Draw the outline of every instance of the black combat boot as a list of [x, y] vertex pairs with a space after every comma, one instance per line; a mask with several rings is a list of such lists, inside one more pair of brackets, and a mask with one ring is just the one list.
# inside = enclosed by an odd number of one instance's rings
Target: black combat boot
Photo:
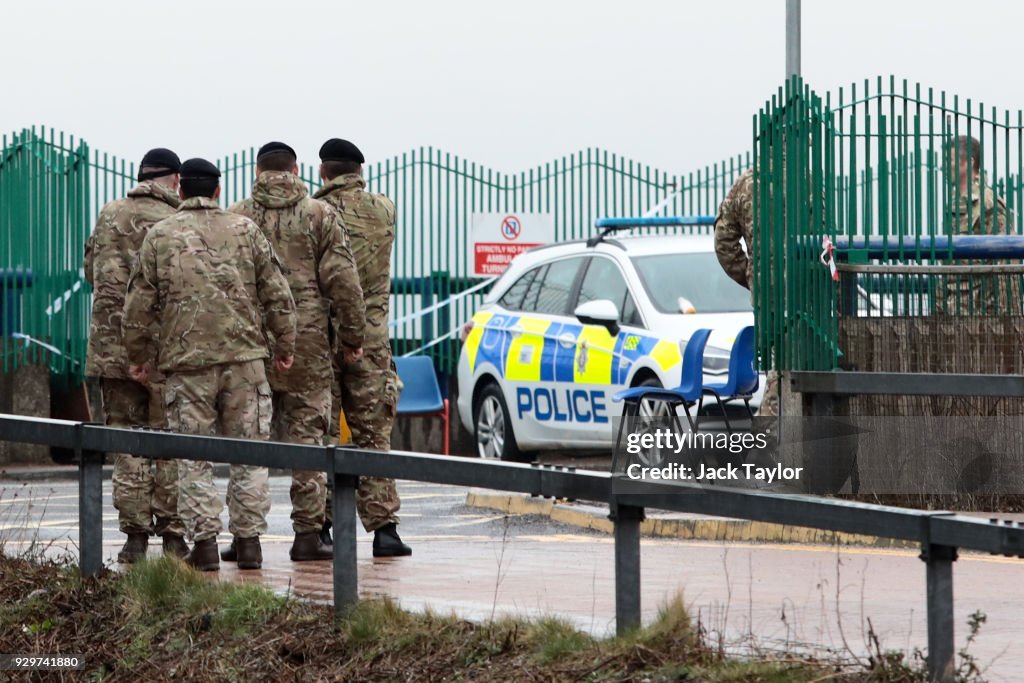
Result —
[[234, 544], [237, 555], [237, 563], [239, 569], [261, 569], [263, 557], [262, 554], [261, 544], [258, 536], [249, 538], [236, 538]]
[[408, 556], [412, 554], [412, 549], [403, 543], [397, 531], [397, 525], [394, 523], [390, 523], [375, 531], [373, 546], [373, 557], [385, 557]]
[[312, 561], [331, 560], [333, 557], [333, 551], [332, 547], [323, 545], [320, 540], [320, 532], [313, 531], [309, 532], [296, 533], [293, 545], [290, 550], [290, 558], [294, 561]]
[[127, 540], [122, 549], [118, 555], [118, 562], [128, 564], [134, 563], [146, 556], [148, 547], [149, 532], [127, 532]]
[[325, 546], [333, 546], [333, 541], [331, 533], [332, 523], [330, 520], [326, 520], [319, 534], [321, 544]]
[[188, 554], [189, 550], [188, 546], [181, 535], [170, 533], [166, 533], [162, 535], [162, 543], [164, 555], [172, 555], [180, 558], [184, 558]]
[[233, 537], [232, 541], [228, 549], [220, 552], [220, 557], [222, 561], [229, 562], [237, 562], [237, 547], [236, 545], [237, 539]]
[[220, 566], [216, 538], [210, 538], [195, 542], [191, 551], [185, 556], [184, 561], [191, 566], [200, 571], [218, 571]]

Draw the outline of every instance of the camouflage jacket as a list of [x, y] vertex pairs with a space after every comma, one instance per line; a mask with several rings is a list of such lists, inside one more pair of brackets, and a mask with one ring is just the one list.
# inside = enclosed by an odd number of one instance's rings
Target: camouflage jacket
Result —
[[315, 194], [316, 198], [325, 200], [340, 211], [346, 227], [357, 266], [365, 302], [366, 318], [365, 346], [369, 348], [389, 345], [388, 319], [391, 276], [391, 255], [395, 232], [395, 205], [386, 196], [365, 191], [366, 183], [358, 174], [346, 174], [329, 181]]
[[[944, 276], [945, 297], [936, 297], [936, 310], [952, 315], [1020, 315], [1022, 309], [1020, 276], [1011, 274], [966, 274]], [[955, 186], [949, 190], [953, 193], [952, 202], [951, 230], [958, 235], [1001, 235], [1010, 234], [1006, 205], [989, 187], [983, 186], [980, 179], [975, 179], [968, 192], [963, 192], [957, 198]], [[1020, 261], [958, 260], [952, 261], [950, 265], [991, 265], [1017, 263]]]
[[[272, 333], [276, 342], [275, 355], [282, 357], [294, 354], [296, 330], [294, 301], [271, 245], [252, 221], [220, 209], [214, 199], [196, 197], [184, 201], [178, 213], [156, 224], [144, 238], [138, 262], [129, 279], [123, 322], [123, 334], [129, 362], [137, 365], [157, 360], [156, 367], [165, 372], [195, 370], [219, 364], [244, 362], [268, 357], [267, 333]], [[152, 333], [154, 324], [158, 327], [159, 349]]]
[[122, 338], [121, 320], [130, 272], [144, 238], [152, 225], [174, 213], [179, 203], [178, 195], [169, 188], [153, 181], [144, 181], [130, 191], [126, 198], [108, 203], [100, 212], [94, 231], [85, 244], [84, 270], [85, 278], [94, 289], [85, 374], [92, 377], [127, 379], [127, 358]]
[[738, 178], [721, 204], [714, 226], [714, 241], [716, 255], [722, 267], [733, 280], [748, 289], [752, 289], [754, 280], [753, 269], [753, 188], [754, 184], [753, 169], [746, 171]]
[[271, 372], [269, 376], [272, 387], [279, 391], [297, 391], [316, 383], [328, 385], [332, 377], [331, 350], [328, 327], [333, 319], [338, 337], [344, 345], [354, 348], [362, 347], [365, 322], [365, 312], [358, 274], [341, 220], [336, 212], [325, 202], [309, 198], [306, 186], [297, 176], [287, 172], [270, 171], [261, 173], [253, 187], [252, 198], [236, 203], [229, 210], [252, 219], [259, 226], [281, 259], [296, 306], [297, 340], [294, 366], [285, 374]]

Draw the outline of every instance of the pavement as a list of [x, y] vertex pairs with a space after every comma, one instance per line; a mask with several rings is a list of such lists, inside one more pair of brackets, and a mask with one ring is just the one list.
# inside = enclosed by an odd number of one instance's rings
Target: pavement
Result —
[[[784, 648], [865, 656], [869, 623], [885, 647], [907, 651], [926, 646], [925, 569], [917, 550], [836, 545], [693, 540], [646, 537], [641, 544], [643, 619], [652, 621], [659, 607], [678, 593], [709, 634], [737, 653], [756, 648]], [[415, 549], [412, 558], [372, 559], [370, 534], [360, 534], [356, 553], [362, 596], [390, 595], [406, 608], [454, 611], [468, 619], [485, 620], [500, 616], [559, 616], [592, 633], [603, 636], [614, 631], [613, 545], [611, 537], [601, 531], [576, 527], [536, 515], [465, 506], [468, 489], [399, 481], [403, 501], [401, 535]], [[1024, 561], [965, 552], [955, 564], [957, 645], [964, 643], [968, 615], [980, 609], [988, 618], [971, 650], [985, 667], [988, 680], [1017, 681], [1024, 679], [1024, 650], [1016, 646], [1024, 637], [1024, 591], [1020, 590]], [[6, 480], [0, 481], [0, 538], [8, 555], [33, 549], [51, 556], [77, 554], [77, 482], [69, 480]], [[280, 593], [322, 602], [331, 602], [331, 562], [293, 563], [286, 557], [291, 541], [287, 477], [272, 477], [273, 506], [263, 541], [265, 568], [246, 572], [226, 564], [210, 580], [260, 582]], [[119, 534], [108, 481], [104, 483], [104, 557], [112, 569], [123, 537]]]

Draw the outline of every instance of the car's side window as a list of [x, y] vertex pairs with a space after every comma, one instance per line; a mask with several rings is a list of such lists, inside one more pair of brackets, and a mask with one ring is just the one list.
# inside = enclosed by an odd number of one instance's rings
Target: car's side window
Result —
[[524, 296], [540, 269], [534, 268], [519, 278], [499, 300], [499, 304], [503, 307], [509, 310], [521, 310], [523, 302]]
[[625, 301], [622, 308], [622, 312], [620, 316], [622, 324], [638, 327], [644, 327], [643, 320], [638, 308], [636, 306], [633, 298], [627, 290]]
[[536, 311], [540, 294], [548, 266], [544, 265], [535, 269], [536, 275], [528, 288], [524, 297], [522, 307], [524, 311]]
[[596, 256], [591, 259], [583, 279], [578, 298], [577, 306], [593, 300], [604, 299], [612, 301], [619, 311], [620, 322], [627, 325], [642, 326], [642, 320], [619, 267], [610, 259]]
[[553, 262], [548, 265], [536, 296], [536, 305], [531, 309], [533, 312], [558, 315], [564, 315], [568, 314], [570, 296], [580, 267], [584, 260], [583, 256]]

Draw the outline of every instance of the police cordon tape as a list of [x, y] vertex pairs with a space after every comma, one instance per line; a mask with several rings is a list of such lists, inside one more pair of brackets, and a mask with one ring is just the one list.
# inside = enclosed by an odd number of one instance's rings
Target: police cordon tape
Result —
[[[602, 218], [595, 222], [595, 227], [603, 227], [627, 220], [633, 221], [631, 227], [689, 225], [713, 225], [715, 216], [674, 217], [655, 217], [684, 191], [680, 189], [670, 193], [663, 199], [643, 213], [640, 219]], [[388, 329], [394, 329], [400, 325], [417, 320], [424, 316], [447, 306], [494, 283], [499, 277], [492, 277], [441, 302], [389, 322]], [[462, 328], [460, 324], [427, 344], [402, 355], [402, 357], [409, 357], [423, 352], [459, 333]], [[652, 220], [661, 221], [657, 223], [644, 222]]]
[[[393, 329], [408, 322], [414, 321], [426, 315], [446, 307], [490, 285], [498, 279], [497, 277], [491, 277], [463, 291], [453, 295], [444, 300], [400, 318], [389, 321], [388, 327]], [[456, 331], [460, 328], [457, 326]]]

